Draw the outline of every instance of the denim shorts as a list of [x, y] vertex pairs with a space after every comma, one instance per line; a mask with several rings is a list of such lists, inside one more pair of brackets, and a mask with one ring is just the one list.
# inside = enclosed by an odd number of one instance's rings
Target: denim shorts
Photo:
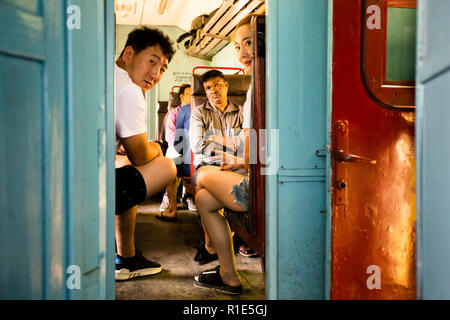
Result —
[[245, 210], [243, 211], [248, 211], [249, 191], [249, 178], [247, 174], [241, 181], [239, 185], [233, 185], [232, 189], [229, 194], [234, 194], [235, 198], [234, 202], [240, 205]]

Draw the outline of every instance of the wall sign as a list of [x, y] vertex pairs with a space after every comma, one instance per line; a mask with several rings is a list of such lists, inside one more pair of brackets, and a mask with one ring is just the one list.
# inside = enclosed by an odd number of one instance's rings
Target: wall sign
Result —
[[115, 3], [115, 13], [119, 16], [123, 18], [136, 15], [137, 11], [137, 1], [135, 0], [116, 0]]

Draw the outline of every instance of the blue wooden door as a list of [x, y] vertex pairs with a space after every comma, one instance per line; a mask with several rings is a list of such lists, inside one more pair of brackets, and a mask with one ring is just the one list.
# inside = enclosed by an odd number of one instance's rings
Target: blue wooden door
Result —
[[450, 0], [440, 1], [419, 1], [417, 73], [417, 116], [416, 125], [417, 147], [417, 256], [417, 286], [418, 298], [427, 299], [450, 299], [450, 216], [449, 212], [450, 204], [449, 192], [450, 188], [450, 125], [450, 58], [450, 21], [447, 16], [450, 11]]
[[267, 36], [268, 60], [267, 104], [266, 119], [269, 131], [267, 156], [271, 159], [267, 162], [266, 191], [266, 258], [267, 266], [266, 295], [268, 299], [324, 299], [326, 282], [326, 168], [325, 155], [327, 136], [326, 132], [327, 106], [327, 21], [328, 5], [326, 0], [274, 0], [268, 2]]
[[111, 1], [11, 0], [0, 0], [0, 116], [0, 299], [59, 299], [114, 298], [114, 286], [112, 273], [114, 245], [113, 236], [114, 225], [108, 214], [113, 212], [113, 141], [112, 66], [113, 14]]

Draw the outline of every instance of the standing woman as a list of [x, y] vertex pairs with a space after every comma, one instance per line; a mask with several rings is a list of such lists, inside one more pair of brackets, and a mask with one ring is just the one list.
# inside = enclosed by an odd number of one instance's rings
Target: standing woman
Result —
[[[210, 166], [205, 166], [199, 169], [197, 179], [198, 190], [196, 194], [195, 201], [205, 229], [214, 247], [205, 247], [211, 254], [215, 251], [218, 255], [219, 265], [214, 269], [203, 272], [194, 278], [194, 286], [214, 288], [226, 293], [237, 294], [242, 293], [242, 285], [237, 271], [230, 228], [224, 216], [218, 211], [225, 207], [237, 212], [243, 212], [248, 210], [248, 186], [249, 182], [248, 173], [249, 168], [248, 159], [248, 131], [250, 127], [251, 87], [249, 89], [243, 111], [244, 115], [243, 126], [245, 146], [244, 159], [222, 154], [223, 161], [220, 167]], [[252, 74], [253, 51], [252, 46], [251, 18], [256, 15], [252, 14], [242, 20], [236, 27], [234, 42], [238, 59], [245, 67], [247, 73]], [[244, 175], [229, 170], [235, 168], [245, 168], [248, 174]]]

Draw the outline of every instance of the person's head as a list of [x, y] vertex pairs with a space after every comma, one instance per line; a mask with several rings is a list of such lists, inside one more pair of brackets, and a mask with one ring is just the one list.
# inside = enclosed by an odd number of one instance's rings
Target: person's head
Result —
[[179, 90], [179, 94], [181, 102], [181, 105], [185, 105], [190, 104], [191, 94], [191, 88], [190, 84], [182, 84]]
[[181, 101], [180, 102], [179, 94], [174, 92], [170, 92], [169, 95], [168, 106], [168, 110], [172, 111], [175, 107], [179, 106]]
[[250, 14], [240, 21], [237, 25], [234, 34], [233, 39], [238, 59], [244, 66], [247, 74], [252, 74], [252, 63], [253, 55], [252, 40], [251, 23], [251, 19], [257, 14]]
[[211, 70], [202, 75], [202, 83], [206, 94], [210, 104], [216, 107], [221, 109], [226, 107], [227, 103], [228, 83], [225, 78], [222, 72], [215, 70]]
[[133, 30], [129, 35], [124, 49], [121, 54], [118, 60], [118, 65], [127, 71], [132, 81], [145, 91], [151, 89], [154, 85], [160, 81], [170, 62], [175, 52], [172, 46], [173, 42], [159, 30], [143, 27], [142, 28]]

